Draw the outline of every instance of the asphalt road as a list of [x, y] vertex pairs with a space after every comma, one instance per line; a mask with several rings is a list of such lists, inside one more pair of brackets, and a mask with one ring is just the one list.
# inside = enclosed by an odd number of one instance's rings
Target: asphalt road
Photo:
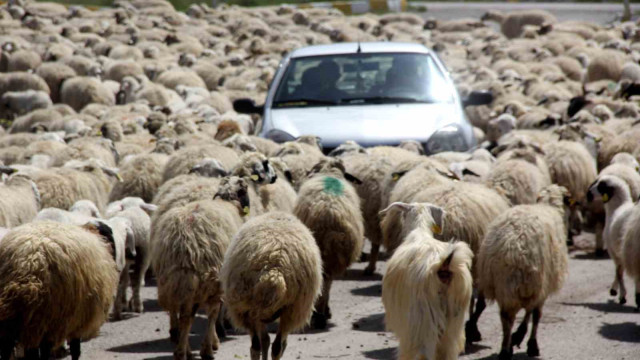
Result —
[[[623, 3], [568, 3], [560, 2], [536, 3], [530, 2], [512, 3], [502, 2], [482, 3], [472, 2], [468, 3], [454, 2], [412, 2], [412, 4], [426, 6], [428, 11], [424, 14], [424, 18], [433, 17], [438, 19], [447, 20], [461, 18], [479, 18], [488, 10], [511, 11], [516, 10], [543, 9], [552, 12], [560, 21], [575, 20], [588, 21], [600, 24], [605, 24], [610, 22], [623, 13]], [[631, 5], [632, 12], [640, 9], [640, 3], [632, 0]]]
[[[542, 359], [640, 359], [640, 314], [634, 312], [634, 290], [631, 281], [627, 278], [628, 303], [623, 306], [612, 301], [607, 291], [614, 274], [612, 260], [597, 260], [581, 249], [593, 247], [589, 237], [577, 242], [578, 248], [570, 253], [569, 275], [564, 288], [555, 296], [549, 299], [544, 309], [538, 336]], [[365, 277], [361, 274], [365, 263], [354, 264], [343, 279], [333, 283], [331, 303], [334, 318], [328, 331], [294, 334], [290, 336], [284, 359], [394, 359], [397, 343], [393, 336], [384, 329], [384, 310], [380, 299], [381, 276]], [[83, 359], [119, 359], [123, 360], [146, 359], [172, 359], [173, 344], [168, 340], [169, 320], [167, 314], [158, 307], [156, 299], [156, 288], [150, 284], [144, 290], [145, 314], [132, 316], [126, 320], [105, 324], [99, 337], [82, 345]], [[497, 304], [489, 305], [478, 325], [484, 337], [483, 341], [472, 347], [460, 359], [495, 359], [502, 337]], [[249, 359], [249, 336], [236, 334], [223, 341], [216, 356], [218, 360]], [[190, 340], [195, 358], [199, 358], [200, 341], [206, 324], [204, 316], [198, 315]], [[523, 341], [523, 348], [515, 350], [514, 360], [528, 359]], [[378, 267], [378, 274], [384, 273], [385, 263], [381, 262]]]

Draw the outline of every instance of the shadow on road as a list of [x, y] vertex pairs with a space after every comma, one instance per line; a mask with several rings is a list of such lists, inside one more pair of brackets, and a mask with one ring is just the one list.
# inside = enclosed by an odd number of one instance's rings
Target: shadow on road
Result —
[[465, 351], [463, 355], [470, 355], [474, 354], [483, 350], [489, 349], [492, 347], [476, 343], [471, 343], [473, 344], [466, 344], [465, 347]]
[[612, 340], [622, 341], [623, 342], [640, 343], [640, 325], [633, 322], [624, 322], [626, 323], [613, 324], [609, 324], [605, 323], [600, 327], [599, 333], [605, 338]]
[[[520, 352], [516, 353], [513, 354], [512, 360], [528, 360], [535, 359], [537, 358], [532, 358], [527, 355], [526, 352], [526, 348], [523, 353], [521, 349]], [[498, 359], [498, 355], [497, 353], [481, 358], [475, 360], [496, 360]], [[516, 347], [513, 351], [519, 351]]]
[[375, 284], [370, 286], [361, 288], [357, 288], [353, 289], [350, 291], [353, 295], [364, 296], [381, 296], [382, 287], [381, 284]]
[[380, 314], [375, 314], [367, 316], [353, 322], [352, 327], [353, 329], [358, 331], [373, 332], [385, 332], [384, 317], [384, 313], [378, 313]]
[[567, 306], [579, 306], [588, 308], [592, 310], [608, 313], [634, 313], [634, 309], [632, 306], [628, 306], [622, 305], [612, 300], [608, 300], [607, 302], [599, 303], [570, 303], [566, 302], [560, 303]]
[[157, 299], [144, 299], [143, 302], [144, 312], [162, 312], [163, 310], [159, 305]]
[[361, 352], [368, 359], [381, 360], [392, 359], [396, 358], [397, 350], [397, 348], [393, 347], [395, 348], [386, 348], [375, 350]]
[[[172, 354], [175, 348], [175, 344], [170, 341], [168, 331], [163, 338], [159, 339], [128, 344], [107, 349], [107, 351], [119, 353], [165, 353]], [[205, 333], [206, 331], [207, 321], [206, 317], [196, 316], [195, 320], [193, 324], [189, 338], [189, 342], [190, 346], [193, 351], [199, 350]], [[226, 338], [220, 338], [221, 343], [234, 340], [236, 338], [227, 336]], [[166, 357], [162, 357], [152, 358], [154, 359], [172, 359], [172, 356]], [[230, 336], [229, 332], [226, 333]]]
[[603, 260], [611, 260], [608, 254], [603, 255], [605, 256], [596, 256], [594, 252], [592, 251], [588, 251], [590, 252], [582, 252], [574, 254], [573, 253], [571, 257], [578, 260], [598, 260], [596, 261]]
[[363, 274], [363, 270], [359, 269], [348, 269], [345, 274], [345, 275], [336, 279], [338, 281], [344, 280], [347, 281], [378, 281], [382, 280], [382, 275], [375, 273], [371, 275], [366, 276]]

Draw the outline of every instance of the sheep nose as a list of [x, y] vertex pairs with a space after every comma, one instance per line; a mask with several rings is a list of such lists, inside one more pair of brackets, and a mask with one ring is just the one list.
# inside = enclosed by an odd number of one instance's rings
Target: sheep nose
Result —
[[274, 175], [271, 179], [270, 183], [272, 184], [276, 182], [277, 178], [277, 175]]

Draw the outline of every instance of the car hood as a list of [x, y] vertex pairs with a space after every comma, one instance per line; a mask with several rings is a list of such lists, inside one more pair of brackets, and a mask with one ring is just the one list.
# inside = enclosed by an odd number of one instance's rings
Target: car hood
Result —
[[434, 132], [449, 124], [463, 122], [463, 117], [461, 111], [455, 104], [386, 104], [382, 105], [368, 105], [271, 109], [270, 115], [271, 129], [276, 129], [284, 131], [295, 137], [303, 135], [313, 135], [321, 137], [324, 147], [335, 147], [347, 140], [353, 140], [364, 146], [387, 145], [395, 145], [404, 140], [416, 140], [420, 142], [426, 142]]

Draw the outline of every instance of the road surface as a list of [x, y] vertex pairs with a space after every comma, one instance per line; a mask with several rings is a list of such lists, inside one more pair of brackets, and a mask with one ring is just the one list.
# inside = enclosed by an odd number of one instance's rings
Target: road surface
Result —
[[[447, 20], [461, 18], [480, 18], [487, 10], [511, 11], [515, 10], [542, 9], [550, 11], [557, 17], [559, 21], [576, 20], [587, 21], [602, 24], [606, 24], [612, 21], [623, 12], [623, 3], [559, 3], [555, 2], [541, 3], [526, 2], [516, 3], [508, 3], [504, 2], [492, 3], [483, 3], [471, 2], [467, 3], [455, 2], [413, 2], [410, 4], [417, 5], [426, 6], [427, 11], [423, 14], [425, 18], [432, 17], [438, 19]], [[631, 7], [632, 11], [640, 10], [640, 3], [632, 1]]]
[[[543, 359], [631, 360], [640, 358], [640, 314], [634, 312], [634, 288], [627, 278], [628, 303], [623, 306], [612, 301], [607, 291], [614, 274], [612, 260], [595, 260], [585, 251], [579, 249], [571, 252], [568, 278], [561, 292], [550, 299], [544, 309], [538, 339]], [[290, 335], [284, 359], [394, 359], [397, 343], [392, 334], [385, 332], [383, 320], [384, 310], [380, 299], [381, 276], [365, 277], [361, 273], [366, 264], [358, 263], [350, 269], [344, 279], [334, 282], [331, 298], [331, 304], [334, 318], [329, 330]], [[143, 289], [145, 313], [122, 321], [109, 323], [104, 326], [99, 337], [83, 344], [83, 359], [113, 359], [126, 360], [143, 359], [172, 360], [173, 344], [168, 340], [169, 318], [158, 306], [156, 299], [156, 288], [151, 284]], [[488, 306], [479, 324], [484, 340], [468, 350], [460, 359], [495, 359], [502, 337], [497, 305]], [[232, 335], [223, 342], [216, 356], [218, 360], [249, 359], [250, 338], [245, 335]], [[206, 324], [205, 317], [199, 314], [190, 339], [195, 358], [199, 358], [200, 341]], [[515, 349], [514, 359], [527, 359], [525, 341], [522, 349]], [[589, 248], [592, 242], [587, 238], [577, 243], [580, 248]], [[384, 272], [385, 262], [378, 265], [378, 275]]]

